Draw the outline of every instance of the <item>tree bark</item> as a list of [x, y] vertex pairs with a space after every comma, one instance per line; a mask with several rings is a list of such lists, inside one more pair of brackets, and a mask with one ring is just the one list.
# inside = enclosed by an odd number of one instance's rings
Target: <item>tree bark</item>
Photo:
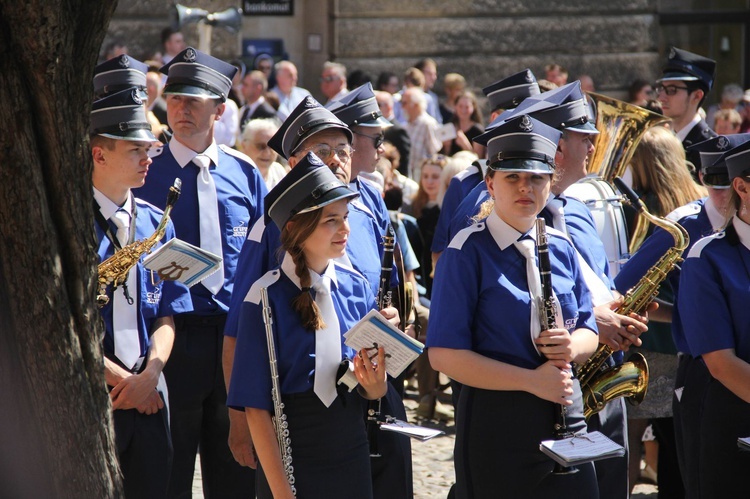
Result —
[[0, 397], [0, 490], [12, 497], [116, 497], [121, 495], [109, 399], [104, 381], [101, 342], [103, 329], [95, 303], [96, 256], [91, 195], [91, 162], [87, 136], [92, 89], [91, 75], [110, 19], [117, 3], [111, 0], [0, 0]]

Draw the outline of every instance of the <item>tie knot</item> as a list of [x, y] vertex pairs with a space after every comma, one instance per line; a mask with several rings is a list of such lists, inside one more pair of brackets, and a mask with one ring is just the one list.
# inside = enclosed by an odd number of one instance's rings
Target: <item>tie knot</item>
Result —
[[195, 164], [200, 168], [209, 168], [211, 164], [211, 159], [207, 156], [203, 154], [201, 154], [196, 156], [193, 160], [194, 164]]
[[521, 239], [516, 242], [516, 246], [517, 248], [525, 258], [536, 258], [536, 246], [535, 241], [531, 238], [527, 236]]
[[119, 209], [111, 218], [112, 222], [119, 228], [117, 229], [122, 229], [129, 228], [130, 224], [130, 214], [123, 209]]
[[316, 293], [325, 294], [330, 294], [330, 279], [324, 275], [319, 278], [313, 286], [312, 286]]

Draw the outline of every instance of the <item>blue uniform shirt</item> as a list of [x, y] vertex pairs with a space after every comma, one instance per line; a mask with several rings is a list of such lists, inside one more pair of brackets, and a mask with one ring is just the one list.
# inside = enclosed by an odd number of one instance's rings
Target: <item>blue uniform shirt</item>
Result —
[[[590, 210], [584, 203], [575, 198], [559, 195], [555, 198], [562, 200], [564, 210], [565, 224], [571, 241], [583, 258], [600, 279], [608, 285], [609, 289], [614, 289], [614, 284], [609, 276], [609, 267], [607, 255], [604, 246], [598, 233], [597, 228]], [[546, 206], [539, 215], [546, 219], [548, 226], [552, 226], [552, 214]]]
[[450, 241], [449, 235], [451, 222], [458, 208], [461, 203], [477, 185], [484, 183], [482, 170], [475, 164], [472, 165], [460, 172], [452, 178], [444, 196], [440, 213], [434, 235], [431, 250], [434, 253], [440, 253], [445, 250]]
[[750, 227], [735, 217], [725, 231], [705, 238], [695, 243], [682, 265], [679, 300], [680, 312], [685, 335], [692, 355], [697, 356], [719, 350], [734, 349], [738, 358], [750, 363], [750, 308], [748, 304], [750, 285]]
[[[280, 268], [269, 272], [253, 285], [242, 305], [239, 321], [240, 332], [237, 341], [234, 366], [227, 401], [228, 406], [242, 410], [245, 406], [273, 411], [271, 392], [271, 380], [266, 336], [260, 301], [260, 288], [266, 287], [272, 312], [275, 347], [282, 394], [307, 392], [313, 389], [315, 364], [315, 332], [303, 328], [298, 314], [292, 309], [291, 302], [301, 291], [291, 258], [287, 254]], [[344, 344], [343, 334], [375, 307], [375, 299], [366, 280], [355, 271], [347, 267], [331, 262], [325, 274], [336, 276], [332, 279], [331, 294], [340, 326], [342, 350], [342, 356], [351, 359], [356, 352]]]
[[452, 217], [449, 226], [447, 243], [449, 243], [457, 233], [473, 223], [472, 218], [479, 213], [480, 208], [483, 203], [491, 198], [485, 183], [481, 182], [474, 187], [463, 199], [460, 203]]
[[[440, 259], [436, 270], [430, 319], [427, 336], [427, 346], [471, 350], [490, 358], [524, 368], [533, 369], [544, 363], [545, 359], [536, 352], [529, 334], [531, 306], [526, 275], [526, 260], [513, 245], [522, 235], [506, 224], [493, 212], [485, 221], [462, 230], [453, 240]], [[589, 291], [583, 280], [577, 256], [569, 241], [552, 229], [549, 233], [549, 252], [552, 269], [552, 284], [560, 305], [566, 328], [570, 331], [582, 327], [597, 332]]]
[[[214, 315], [224, 313], [228, 310], [234, 282], [238, 258], [249, 229], [263, 214], [263, 199], [267, 191], [262, 177], [249, 158], [225, 146], [217, 146], [213, 143], [205, 152], [214, 162], [210, 171], [216, 186], [220, 228], [223, 232], [222, 245], [225, 282], [223, 287], [215, 297], [202, 285], [198, 284], [190, 288], [196, 315]], [[191, 162], [196, 153], [174, 139], [169, 144], [155, 154], [144, 186], [135, 191], [138, 196], [160, 207], [164, 206], [168, 190], [178, 176], [182, 181], [182, 193], [171, 214], [178, 238], [200, 247], [199, 216], [197, 186], [198, 167]]]
[[360, 194], [359, 200], [369, 211], [375, 220], [381, 231], [381, 236], [387, 232], [387, 228], [390, 222], [389, 214], [381, 194], [369, 181], [356, 178], [350, 184], [350, 188]]
[[[640, 248], [621, 269], [615, 280], [616, 289], [624, 294], [637, 283], [647, 272], [674, 244], [674, 239], [670, 233], [658, 226], [644, 242]], [[686, 257], [696, 242], [714, 232], [714, 228], [722, 225], [723, 218], [718, 212], [708, 197], [693, 202], [681, 207], [669, 214], [667, 218], [680, 224], [688, 233], [690, 240], [689, 244], [682, 256]], [[676, 265], [667, 277], [674, 293], [674, 305], [672, 317], [672, 335], [678, 351], [692, 354], [689, 349], [682, 325], [682, 319], [679, 309], [679, 295], [680, 267]]]
[[[237, 337], [239, 311], [244, 300], [253, 283], [261, 277], [269, 270], [278, 266], [283, 255], [281, 251], [280, 231], [275, 224], [265, 225], [262, 217], [253, 226], [243, 247], [237, 266], [237, 275], [234, 285], [234, 291], [225, 327], [225, 336]], [[382, 238], [374, 218], [366, 213], [361, 203], [355, 201], [349, 202], [349, 223], [351, 232], [347, 242], [346, 253], [353, 268], [363, 275], [370, 285], [372, 294], [376, 295], [378, 291], [382, 258]], [[381, 245], [375, 244], [375, 240], [381, 240]]]
[[[180, 313], [189, 312], [193, 309], [189, 291], [185, 285], [176, 281], [163, 281], [153, 285], [151, 273], [141, 265], [145, 254], [136, 266], [137, 288], [129, 283], [129, 292], [136, 301], [138, 309], [138, 327], [140, 336], [141, 356], [146, 356], [150, 343], [150, 334], [154, 323], [158, 318], [165, 317]], [[163, 212], [151, 205], [136, 198], [135, 240], [142, 240], [152, 235], [158, 226]], [[114, 358], [113, 303], [111, 285], [108, 289], [110, 300], [100, 311], [105, 324], [104, 351], [107, 356]], [[98, 256], [102, 262], [113, 255], [115, 248], [102, 229], [96, 223], [96, 232], [98, 243]], [[101, 201], [101, 197], [97, 196], [104, 219], [110, 224], [113, 236], [117, 229], [109, 220], [116, 210]], [[169, 222], [163, 242], [173, 238], [175, 233], [171, 222]], [[154, 248], [154, 250], [162, 245], [160, 241]], [[123, 288], [119, 287], [116, 292], [121, 293]], [[154, 281], [159, 281], [158, 276], [154, 276]]]

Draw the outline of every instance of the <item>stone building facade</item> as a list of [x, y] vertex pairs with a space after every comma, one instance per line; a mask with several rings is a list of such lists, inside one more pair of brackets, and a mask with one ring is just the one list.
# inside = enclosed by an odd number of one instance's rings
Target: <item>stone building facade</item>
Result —
[[[291, 0], [294, 15], [245, 15], [240, 33], [233, 35], [220, 28], [213, 29], [212, 50], [214, 55], [229, 60], [241, 57], [252, 63], [252, 48], [269, 41], [283, 44], [283, 53], [299, 67], [299, 84], [320, 97], [318, 80], [322, 63], [329, 59], [341, 62], [350, 69], [362, 69], [374, 79], [382, 71], [391, 71], [399, 75], [421, 57], [432, 57], [437, 63], [440, 74], [459, 72], [476, 89], [526, 67], [542, 79], [546, 63], [555, 62], [568, 68], [571, 80], [581, 74], [590, 74], [600, 91], [623, 99], [629, 82], [637, 78], [652, 80], [656, 77], [669, 41], [660, 25], [660, 12], [667, 9], [711, 8], [712, 1], [671, 2], [667, 0], [564, 0]], [[116, 38], [126, 43], [134, 57], [146, 57], [160, 48], [159, 33], [168, 24], [171, 2], [164, 0], [121, 0], [110, 25], [107, 41]], [[242, 5], [236, 0], [194, 0], [189, 6], [215, 12]], [[198, 47], [196, 24], [183, 27], [187, 43]], [[746, 8], [747, 0], [715, 0], [723, 7]], [[744, 68], [740, 67], [725, 78], [744, 77]], [[694, 29], [687, 26], [680, 39], [689, 39]], [[250, 1], [255, 5], [285, 3]], [[699, 45], [710, 45], [710, 40]]]

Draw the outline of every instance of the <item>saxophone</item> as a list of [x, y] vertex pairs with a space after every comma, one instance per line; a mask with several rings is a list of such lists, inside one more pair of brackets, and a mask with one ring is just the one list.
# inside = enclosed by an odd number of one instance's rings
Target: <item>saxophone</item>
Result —
[[112, 284], [114, 290], [125, 281], [131, 268], [136, 265], [142, 256], [150, 251], [164, 236], [171, 211], [180, 194], [181, 180], [176, 178], [173, 185], [169, 190], [166, 206], [159, 224], [155, 231], [149, 238], [131, 243], [117, 251], [110, 257], [98, 265], [98, 288], [97, 303], [100, 308], [106, 305], [110, 299], [107, 293], [108, 286]]
[[272, 313], [266, 288], [261, 288], [260, 292], [267, 343], [272, 386], [271, 394], [274, 407], [273, 423], [281, 456], [282, 464], [293, 495], [296, 497], [295, 477], [293, 473], [291, 441], [287, 418], [284, 412], [284, 404], [282, 400], [275, 344], [273, 333], [273, 322]]
[[[583, 392], [584, 414], [587, 419], [592, 415], [598, 412], [611, 400], [621, 396], [630, 397], [629, 401], [636, 406], [646, 395], [648, 380], [648, 366], [644, 357], [639, 353], [632, 355], [629, 361], [612, 368], [606, 367], [606, 361], [614, 352], [608, 345], [600, 345], [595, 353], [582, 365], [577, 368], [577, 375]], [[637, 284], [627, 291], [623, 302], [616, 310], [616, 314], [627, 315], [632, 313], [643, 314], [647, 306], [657, 295], [659, 286], [676, 264], [683, 260], [681, 256], [689, 244], [689, 236], [683, 227], [664, 218], [657, 217], [649, 213], [641, 199], [617, 176], [613, 181], [617, 187], [628, 199], [631, 205], [645, 218], [667, 231], [673, 236], [675, 243], [641, 279]]]

